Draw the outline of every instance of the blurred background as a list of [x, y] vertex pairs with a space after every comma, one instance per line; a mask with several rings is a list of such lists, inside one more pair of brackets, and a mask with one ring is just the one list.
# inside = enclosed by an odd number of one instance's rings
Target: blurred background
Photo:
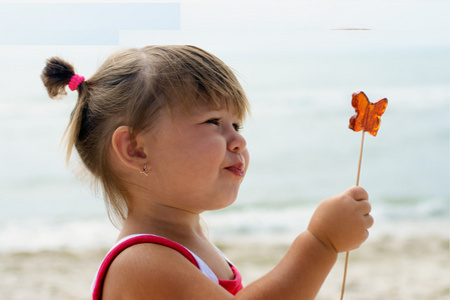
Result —
[[[32, 254], [44, 251], [67, 251], [72, 252], [110, 248], [118, 232], [109, 221], [100, 195], [96, 195], [85, 180], [76, 177], [77, 161], [65, 167], [65, 150], [60, 142], [78, 94], [71, 93], [60, 102], [49, 99], [39, 77], [46, 59], [52, 56], [60, 56], [73, 63], [78, 73], [88, 78], [111, 53], [126, 47], [140, 47], [152, 44], [193, 44], [215, 54], [236, 72], [252, 104], [252, 113], [244, 126], [243, 134], [247, 139], [251, 157], [250, 167], [236, 203], [225, 210], [205, 213], [204, 217], [213, 240], [220, 241], [231, 238], [276, 239], [280, 237], [292, 238], [305, 229], [314, 210], [322, 199], [341, 192], [355, 184], [361, 134], [348, 130], [348, 120], [354, 113], [351, 103], [352, 92], [364, 91], [372, 103], [386, 97], [389, 101], [377, 137], [366, 135], [360, 183], [369, 193], [376, 222], [370, 238], [408, 239], [420, 237], [437, 238], [443, 241], [443, 251], [448, 251], [449, 223], [449, 165], [450, 41], [449, 3], [445, 1], [290, 1], [252, 1], [179, 1], [166, 6], [146, 1], [136, 1], [134, 5], [111, 1], [92, 4], [88, 1], [73, 3], [67, 1], [14, 3], [0, 1], [0, 87], [0, 255], [7, 257], [16, 253]], [[448, 272], [440, 276], [450, 279]]]

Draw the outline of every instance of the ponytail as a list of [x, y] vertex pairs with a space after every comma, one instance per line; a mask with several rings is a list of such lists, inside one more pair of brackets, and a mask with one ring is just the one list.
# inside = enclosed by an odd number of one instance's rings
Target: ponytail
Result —
[[50, 98], [55, 99], [61, 99], [61, 96], [67, 95], [66, 86], [69, 86], [70, 90], [74, 91], [77, 90], [79, 94], [77, 103], [71, 115], [69, 124], [64, 134], [66, 141], [66, 163], [68, 163], [74, 146], [79, 135], [80, 130], [82, 126], [83, 116], [87, 102], [86, 87], [86, 83], [83, 76], [76, 75], [73, 65], [58, 57], [53, 57], [47, 60], [46, 65], [41, 74], [41, 78]]
[[69, 63], [57, 57], [53, 57], [48, 59], [45, 67], [41, 75], [41, 78], [46, 88], [49, 95], [51, 99], [57, 98], [62, 95], [67, 95], [65, 88], [69, 83], [71, 79], [75, 74], [73, 66]]

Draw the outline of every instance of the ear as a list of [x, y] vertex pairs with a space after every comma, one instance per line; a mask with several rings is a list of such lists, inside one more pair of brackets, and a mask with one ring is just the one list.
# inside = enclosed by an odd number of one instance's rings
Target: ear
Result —
[[147, 164], [147, 156], [142, 145], [137, 144], [136, 140], [134, 140], [130, 134], [130, 128], [127, 126], [119, 126], [114, 132], [112, 136], [112, 147], [114, 152], [123, 164], [128, 167], [132, 168], [136, 170], [142, 169], [143, 166]]

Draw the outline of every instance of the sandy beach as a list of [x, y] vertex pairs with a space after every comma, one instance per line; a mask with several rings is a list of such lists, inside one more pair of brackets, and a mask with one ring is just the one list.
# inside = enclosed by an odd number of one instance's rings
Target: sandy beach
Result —
[[[449, 300], [450, 268], [449, 240], [446, 234], [434, 234], [424, 233], [397, 238], [392, 235], [376, 233], [359, 249], [351, 252], [345, 296], [346, 300], [377, 300], [381, 299], [398, 300]], [[62, 250], [31, 253], [19, 253], [1, 254], [0, 259], [0, 299], [22, 300], [39, 299], [90, 299], [90, 285], [97, 268], [107, 249], [98, 249], [74, 253]], [[242, 274], [245, 284], [249, 284], [273, 268], [288, 249], [291, 236], [280, 236], [266, 240], [260, 237], [232, 237], [215, 242], [237, 266]], [[345, 254], [341, 254], [334, 268], [328, 277], [316, 299], [320, 300], [339, 299], [341, 288]], [[442, 225], [449, 224], [445, 221]]]
[[[428, 235], [424, 234], [416, 237], [396, 238], [391, 235], [382, 235], [371, 238], [357, 250], [350, 252], [347, 281], [344, 299], [349, 300], [448, 300], [450, 296], [450, 257], [448, 236]], [[224, 249], [228, 256], [239, 268], [247, 284], [268, 272], [287, 250], [289, 244], [275, 243], [270, 245], [267, 243], [249, 242], [241, 249], [230, 246]], [[330, 273], [316, 299], [321, 300], [335, 300], [340, 298], [345, 257], [345, 253], [341, 253], [333, 270]]]

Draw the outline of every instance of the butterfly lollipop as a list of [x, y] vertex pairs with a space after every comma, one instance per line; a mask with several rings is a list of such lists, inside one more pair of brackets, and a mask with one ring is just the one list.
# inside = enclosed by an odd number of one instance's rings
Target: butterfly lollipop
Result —
[[387, 98], [384, 98], [375, 103], [371, 103], [368, 99], [364, 92], [361, 92], [352, 94], [352, 105], [357, 113], [350, 118], [350, 123], [349, 128], [357, 132], [362, 130], [371, 134], [375, 137], [380, 126], [380, 119], [386, 109], [388, 102]]
[[[364, 133], [367, 132], [376, 137], [380, 124], [380, 119], [386, 109], [388, 102], [387, 98], [384, 98], [375, 103], [370, 103], [364, 92], [361, 91], [352, 95], [352, 105], [354, 108], [356, 113], [350, 118], [349, 128], [357, 132], [362, 130], [362, 135], [360, 152], [357, 175], [356, 185], [358, 186], [359, 184], [360, 173], [364, 140]], [[349, 251], [346, 254], [343, 282], [341, 296], [341, 300], [343, 299], [347, 270]]]
[[350, 118], [349, 128], [357, 132], [362, 130], [362, 139], [361, 144], [359, 161], [358, 168], [356, 185], [359, 186], [359, 179], [362, 155], [363, 146], [364, 140], [364, 133], [367, 132], [372, 135], [376, 136], [381, 123], [380, 119], [386, 109], [388, 102], [387, 98], [384, 98], [375, 103], [371, 103], [363, 91], [357, 93], [353, 93], [352, 98], [352, 105], [354, 108], [356, 113]]

